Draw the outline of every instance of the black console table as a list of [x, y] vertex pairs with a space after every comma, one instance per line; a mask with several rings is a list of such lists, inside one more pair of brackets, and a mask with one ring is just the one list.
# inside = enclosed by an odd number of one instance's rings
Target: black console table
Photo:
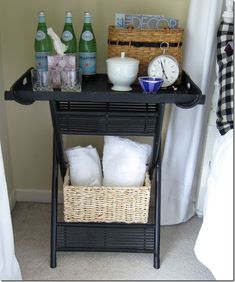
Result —
[[[160, 222], [161, 200], [161, 161], [160, 152], [161, 134], [165, 104], [175, 104], [182, 108], [188, 109], [205, 102], [205, 97], [186, 73], [182, 72], [182, 83], [176, 88], [162, 89], [156, 94], [144, 94], [137, 83], [133, 85], [133, 90], [129, 92], [116, 92], [111, 90], [111, 85], [108, 81], [106, 74], [98, 74], [93, 82], [83, 82], [81, 93], [55, 91], [51, 92], [32, 92], [30, 72], [30, 68], [15, 82], [9, 91], [5, 91], [5, 100], [12, 100], [25, 105], [29, 105], [36, 101], [49, 101], [54, 132], [53, 141], [52, 195], [51, 202], [51, 268], [56, 267], [56, 251], [102, 251], [145, 252], [154, 253], [154, 268], [160, 268]], [[60, 175], [64, 178], [67, 166], [64, 156], [62, 134], [69, 135], [122, 135], [145, 136], [153, 136], [153, 151], [149, 171], [155, 193], [153, 221], [146, 224], [94, 223], [70, 223], [59, 221], [57, 217], [58, 193], [58, 171], [60, 167]]]

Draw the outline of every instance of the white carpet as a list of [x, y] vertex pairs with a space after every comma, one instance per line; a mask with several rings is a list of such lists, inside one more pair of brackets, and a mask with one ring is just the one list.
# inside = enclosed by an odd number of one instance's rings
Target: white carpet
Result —
[[201, 219], [195, 217], [186, 223], [172, 226], [163, 226], [161, 229], [161, 267], [157, 270], [153, 268], [153, 254], [93, 252], [57, 252], [57, 268], [51, 269], [49, 265], [50, 255], [50, 204], [28, 203], [19, 203], [18, 201], [12, 213], [13, 219], [13, 225], [16, 248], [16, 255], [19, 262], [24, 280], [128, 280], [214, 280], [214, 278], [209, 270], [200, 263], [196, 258], [193, 250], [195, 243], [202, 221]]

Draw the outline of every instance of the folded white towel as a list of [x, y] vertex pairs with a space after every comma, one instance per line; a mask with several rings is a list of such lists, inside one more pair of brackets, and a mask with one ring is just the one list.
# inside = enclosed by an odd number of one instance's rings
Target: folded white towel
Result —
[[114, 136], [105, 136], [104, 140], [103, 161], [103, 174], [104, 172], [103, 185], [106, 186], [119, 186], [123, 187], [125, 186], [130, 187], [143, 185], [147, 168], [146, 164], [148, 163], [151, 152], [151, 146], [148, 144], [142, 144], [131, 140], [127, 138], [118, 137]]
[[82, 147], [78, 146], [66, 150], [66, 154], [69, 162], [70, 172], [70, 180], [72, 185], [75, 186], [81, 185], [82, 186], [102, 186], [102, 175], [101, 164], [99, 156], [96, 149], [90, 145], [86, 147]]

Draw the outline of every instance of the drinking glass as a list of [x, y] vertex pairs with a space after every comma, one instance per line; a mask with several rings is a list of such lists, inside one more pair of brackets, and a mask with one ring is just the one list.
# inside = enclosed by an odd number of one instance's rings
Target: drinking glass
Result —
[[51, 77], [52, 79], [51, 73], [48, 71], [33, 69], [31, 71], [31, 78], [33, 91], [53, 91], [52, 81]]
[[61, 75], [61, 91], [64, 92], [81, 92], [82, 80], [82, 74], [81, 69], [76, 70], [66, 69], [68, 70], [64, 69], [66, 70], [62, 70]]

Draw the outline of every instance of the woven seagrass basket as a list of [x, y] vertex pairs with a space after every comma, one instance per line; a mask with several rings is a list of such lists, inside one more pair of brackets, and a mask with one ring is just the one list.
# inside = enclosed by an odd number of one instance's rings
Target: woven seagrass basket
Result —
[[183, 38], [184, 30], [180, 28], [170, 29], [144, 29], [116, 28], [113, 26], [109, 26], [108, 37], [108, 57], [113, 57], [120, 56], [121, 52], [125, 52], [126, 56], [138, 59], [140, 61], [139, 70], [139, 75], [146, 75], [148, 67], [149, 62], [156, 56], [161, 55], [163, 52], [161, 46], [166, 46], [165, 42], [169, 44], [166, 54], [168, 54], [176, 58], [180, 66], [182, 65], [182, 50]]
[[104, 222], [109, 223], [113, 222], [128, 223], [147, 223], [148, 219], [151, 184], [148, 173], [146, 173], [145, 181], [145, 185], [141, 187], [95, 187], [73, 186], [70, 185], [69, 176], [69, 170], [68, 170], [64, 179], [63, 193], [64, 195], [64, 222]]

